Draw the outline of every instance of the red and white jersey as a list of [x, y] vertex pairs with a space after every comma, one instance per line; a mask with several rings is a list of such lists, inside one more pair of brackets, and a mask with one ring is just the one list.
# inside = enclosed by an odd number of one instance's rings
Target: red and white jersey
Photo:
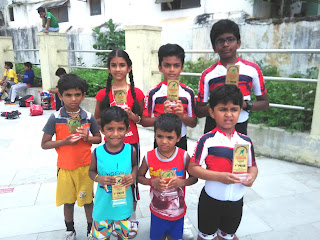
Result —
[[[240, 65], [239, 72], [239, 80], [238, 85], [242, 93], [245, 100], [250, 100], [251, 98], [250, 94], [252, 89], [256, 97], [263, 95], [267, 92], [264, 81], [263, 75], [258, 65], [252, 62], [247, 61], [243, 59], [238, 58], [236, 65]], [[209, 98], [210, 92], [214, 89], [219, 86], [225, 84], [227, 70], [219, 61], [207, 69], [203, 71], [199, 82], [198, 95], [197, 101], [207, 103]], [[241, 123], [247, 121], [249, 116], [248, 112], [242, 110], [237, 123]]]
[[[145, 103], [143, 115], [149, 117], [157, 117], [161, 115], [164, 111], [164, 103], [167, 99], [167, 81], [163, 81], [157, 85], [149, 90], [145, 99]], [[195, 105], [195, 95], [193, 90], [189, 87], [182, 83], [179, 83], [179, 101], [180, 99], [184, 108], [184, 112], [187, 116], [196, 118], [195, 111], [194, 113]], [[183, 137], [186, 135], [186, 125], [182, 122], [181, 137]]]
[[[226, 135], [226, 134], [217, 127], [210, 132], [205, 134], [199, 139], [193, 155], [191, 161], [200, 165], [200, 166], [205, 164], [207, 169], [211, 171], [222, 172], [232, 172], [233, 158], [233, 153], [235, 144], [249, 144], [248, 167], [256, 166], [254, 150], [252, 143], [249, 137], [235, 131], [235, 129], [231, 135], [231, 141]], [[223, 201], [239, 201], [244, 195], [246, 187], [242, 183], [230, 184], [226, 184], [216, 181], [212, 181], [206, 180], [205, 187], [206, 193], [212, 198]]]

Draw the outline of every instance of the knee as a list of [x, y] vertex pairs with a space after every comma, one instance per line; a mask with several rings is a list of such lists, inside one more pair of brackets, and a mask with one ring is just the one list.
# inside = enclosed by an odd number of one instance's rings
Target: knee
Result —
[[74, 203], [70, 204], [65, 204], [63, 205], [67, 208], [74, 208]]
[[92, 202], [88, 204], [84, 204], [84, 207], [88, 208], [86, 207], [92, 207], [93, 205], [93, 200]]

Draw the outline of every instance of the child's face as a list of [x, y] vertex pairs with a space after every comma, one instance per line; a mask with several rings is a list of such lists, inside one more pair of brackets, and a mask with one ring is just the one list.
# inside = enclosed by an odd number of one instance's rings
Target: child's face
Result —
[[109, 73], [111, 73], [113, 77], [114, 81], [126, 81], [126, 75], [131, 71], [132, 67], [127, 65], [127, 63], [124, 58], [115, 56], [117, 57], [113, 57], [111, 61], [110, 62], [110, 66], [108, 69]]
[[233, 33], [225, 33], [217, 37], [215, 44], [214, 51], [214, 52], [218, 53], [221, 60], [222, 59], [227, 59], [236, 57], [236, 53], [238, 48], [240, 48], [241, 42], [239, 39], [237, 42], [237, 40]]
[[106, 140], [107, 143], [114, 147], [120, 146], [122, 143], [128, 130], [127, 126], [125, 125], [124, 121], [116, 122], [118, 121], [111, 121], [111, 122], [107, 124], [102, 128], [102, 132], [105, 136]]
[[24, 66], [25, 71], [29, 71], [31, 69], [27, 66]]
[[183, 66], [180, 58], [179, 58], [175, 56], [167, 56], [169, 57], [164, 57], [162, 63], [161, 61], [161, 65], [158, 66], [159, 70], [164, 76], [164, 80], [167, 81], [168, 79], [172, 80], [176, 80], [179, 79], [180, 74], [183, 70]]
[[40, 12], [39, 14], [40, 18], [44, 18], [46, 14], [45, 12]]
[[220, 103], [215, 106], [214, 109], [209, 108], [209, 112], [211, 117], [215, 119], [217, 127], [218, 127], [223, 131], [229, 133], [231, 133], [234, 129], [240, 114], [241, 109], [239, 105], [234, 105], [231, 101], [226, 104]]
[[163, 153], [170, 153], [174, 150], [175, 146], [176, 143], [180, 140], [180, 136], [178, 137], [175, 131], [169, 132], [164, 131], [160, 129], [156, 129], [155, 136], [156, 141], [160, 151]]
[[7, 65], [5, 65], [4, 67], [5, 69], [9, 69], [11, 68]]
[[62, 95], [59, 93], [58, 93], [60, 100], [62, 100], [64, 102], [66, 110], [71, 112], [78, 111], [79, 109], [80, 104], [84, 99], [86, 94], [84, 93], [82, 93], [82, 91], [78, 89], [67, 89], [69, 90], [65, 90]]

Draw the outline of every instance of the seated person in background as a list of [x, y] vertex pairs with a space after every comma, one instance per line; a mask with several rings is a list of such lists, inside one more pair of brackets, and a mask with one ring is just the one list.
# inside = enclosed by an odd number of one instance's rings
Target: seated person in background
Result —
[[25, 71], [23, 76], [19, 74], [18, 75], [17, 74], [18, 78], [22, 79], [22, 82], [19, 83], [14, 85], [10, 88], [10, 91], [9, 96], [6, 102], [6, 104], [13, 105], [15, 105], [15, 100], [18, 93], [25, 90], [33, 85], [34, 77], [35, 77], [34, 73], [32, 69], [32, 64], [29, 62], [25, 62], [24, 65]]
[[37, 9], [41, 19], [42, 19], [42, 27], [43, 27], [41, 31], [40, 32], [48, 33], [49, 32], [59, 32], [59, 25], [57, 20], [51, 13], [46, 11], [45, 8], [41, 7], [40, 7]]
[[[56, 110], [57, 111], [63, 106], [63, 102], [60, 99], [58, 95], [58, 89], [57, 87], [53, 89], [49, 89], [48, 92], [54, 94], [55, 94], [55, 98]], [[63, 68], [58, 68], [55, 74], [55, 75], [59, 77], [60, 80], [64, 75], [66, 75], [67, 74], [65, 69]]]
[[18, 83], [18, 79], [16, 74], [14, 70], [13, 69], [12, 70], [13, 66], [12, 62], [5, 61], [5, 66], [4, 66], [6, 70], [5, 70], [3, 79], [0, 81], [0, 85], [2, 86], [0, 93], [0, 101], [3, 94], [7, 87], [9, 87], [9, 88], [13, 85], [17, 83]]

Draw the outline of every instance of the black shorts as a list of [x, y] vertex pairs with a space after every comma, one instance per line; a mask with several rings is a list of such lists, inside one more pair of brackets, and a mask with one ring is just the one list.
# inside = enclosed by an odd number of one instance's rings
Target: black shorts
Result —
[[[187, 137], [185, 136], [181, 138], [180, 141], [175, 144], [175, 146], [176, 146], [187, 151]], [[154, 148], [157, 148], [158, 146], [156, 142], [156, 140], [154, 140]]]
[[[133, 197], [134, 202], [136, 202], [141, 199], [140, 198], [138, 184], [137, 180], [135, 180], [134, 184], [131, 185], [132, 189]], [[140, 164], [140, 147], [139, 143], [133, 143], [135, 144], [131, 144], [136, 150], [137, 167], [139, 168]]]
[[238, 228], [240, 224], [242, 216], [243, 198], [238, 201], [220, 201], [210, 197], [203, 188], [199, 199], [198, 210], [198, 227], [200, 232], [208, 235], [213, 234], [219, 229], [224, 232], [230, 234], [234, 234]]

